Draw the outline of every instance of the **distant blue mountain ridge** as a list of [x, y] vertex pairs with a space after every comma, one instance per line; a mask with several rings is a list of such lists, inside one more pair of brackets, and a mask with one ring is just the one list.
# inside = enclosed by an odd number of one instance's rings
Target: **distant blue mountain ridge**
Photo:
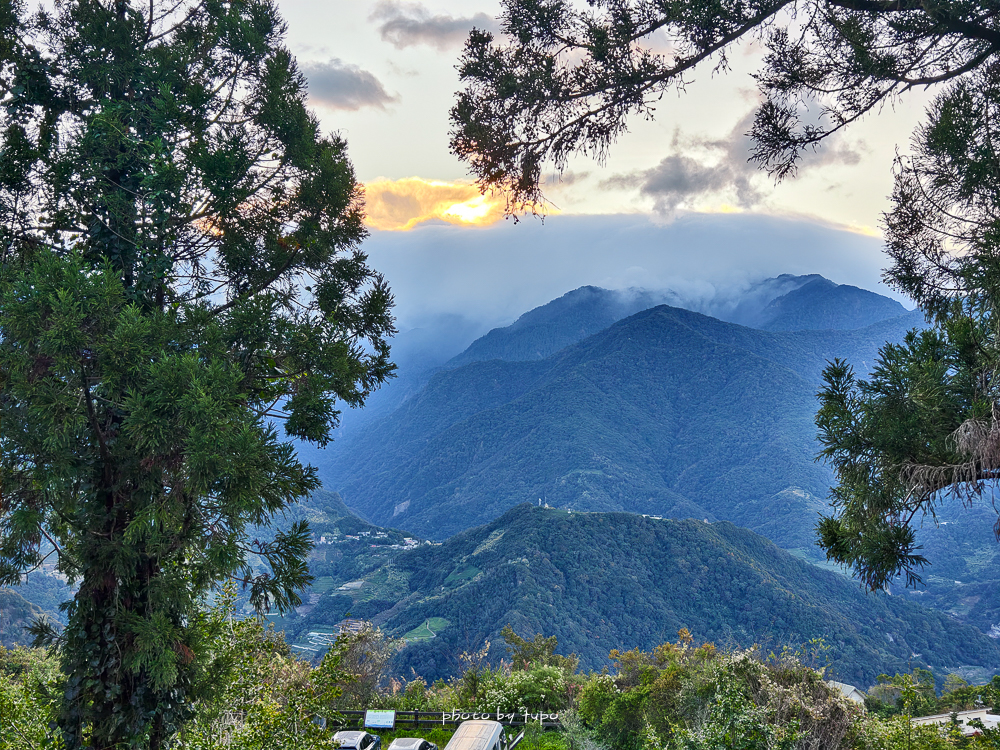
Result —
[[853, 286], [836, 284], [818, 275], [795, 276], [784, 275], [756, 283], [737, 293], [732, 292], [709, 298], [685, 297], [673, 291], [625, 290], [609, 290], [593, 286], [581, 287], [524, 314], [509, 326], [494, 329], [471, 344], [467, 349], [443, 365], [450, 369], [470, 362], [497, 359], [516, 361], [540, 359], [606, 328], [621, 319], [661, 304], [691, 310], [731, 323], [772, 331], [821, 330], [850, 330], [863, 328], [878, 322], [906, 315], [908, 311], [898, 301]]
[[[541, 359], [628, 316], [660, 304], [691, 310], [728, 322], [766, 330], [855, 329], [907, 313], [904, 307], [892, 299], [850, 285], [839, 285], [818, 275], [784, 275], [738, 286], [712, 288], [709, 293], [635, 289], [610, 290], [592, 286], [583, 286], [521, 315], [515, 322], [475, 338], [476, 325], [467, 317], [458, 313], [437, 318], [432, 326], [402, 331], [392, 342], [392, 357], [398, 368], [395, 377], [372, 394], [363, 409], [345, 411], [336, 439], [352, 438], [359, 429], [390, 414], [423, 388], [435, 372], [475, 361], [502, 359], [512, 361]], [[314, 455], [310, 447], [302, 446], [306, 455]]]
[[[431, 370], [398, 406], [313, 458], [328, 489], [340, 491], [350, 508], [368, 519], [436, 539], [489, 522], [523, 501], [560, 507], [730, 521], [763, 535], [802, 558], [823, 563], [813, 530], [818, 514], [825, 510], [833, 472], [815, 461], [815, 397], [824, 365], [835, 356], [849, 361], [863, 378], [870, 372], [881, 346], [925, 325], [922, 315], [880, 295], [813, 276], [784, 275], [752, 285], [739, 294], [707, 300], [683, 300], [671, 292], [618, 292], [585, 286], [526, 313], [512, 325], [489, 332], [444, 365]], [[992, 534], [997, 512], [987, 503], [971, 509], [946, 504], [936, 519], [916, 519], [918, 540], [933, 563], [925, 572], [926, 586], [913, 591], [893, 584], [890, 589], [1000, 637], [1000, 548]], [[715, 316], [663, 304], [667, 299]]]
[[754, 328], [667, 305], [650, 306], [674, 293], [607, 290], [584, 286], [529, 312], [509, 326], [489, 332], [431, 376], [426, 385], [393, 412], [333, 447], [318, 465], [326, 487], [341, 492], [347, 504], [376, 524], [391, 524], [437, 540], [493, 519], [520, 502], [542, 500], [559, 507], [731, 520], [772, 538], [781, 546], [816, 558], [812, 529], [833, 475], [815, 461], [815, 395], [826, 360], [840, 356], [866, 375], [885, 341], [897, 341], [924, 319], [886, 297], [814, 276], [782, 276], [753, 285], [741, 296], [692, 304]]

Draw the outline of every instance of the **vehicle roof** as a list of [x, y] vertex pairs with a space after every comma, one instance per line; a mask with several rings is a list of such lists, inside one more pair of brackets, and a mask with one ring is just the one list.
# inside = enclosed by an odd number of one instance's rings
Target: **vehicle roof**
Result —
[[412, 748], [420, 748], [421, 743], [425, 741], [421, 738], [396, 738], [391, 742], [389, 750], [409, 750]]
[[369, 733], [364, 731], [350, 730], [345, 730], [343, 731], [338, 731], [334, 736], [334, 740], [346, 740], [348, 741], [359, 740]]
[[472, 720], [461, 723], [444, 750], [491, 750], [503, 732], [503, 725], [498, 722], [486, 720]]

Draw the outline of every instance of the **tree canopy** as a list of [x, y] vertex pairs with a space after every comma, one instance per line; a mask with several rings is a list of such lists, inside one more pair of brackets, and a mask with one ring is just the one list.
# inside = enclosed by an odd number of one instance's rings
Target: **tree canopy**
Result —
[[[959, 0], [591, 0], [585, 7], [570, 0], [504, 0], [499, 41], [488, 31], [472, 31], [459, 67], [464, 86], [451, 112], [453, 152], [468, 162], [481, 188], [503, 192], [512, 212], [526, 209], [543, 199], [539, 184], [544, 164], [561, 170], [576, 151], [602, 158], [633, 116], [652, 116], [663, 94], [673, 88], [683, 89], [695, 67], [707, 65], [726, 70], [734, 46], [751, 38], [768, 49], [756, 79], [762, 98], [751, 132], [756, 147], [751, 158], [778, 178], [792, 173], [803, 152], [909, 88], [943, 83], [984, 67], [1000, 52], [999, 3]], [[655, 49], [650, 43], [654, 34], [662, 36]]]
[[324, 445], [337, 421], [338, 401], [356, 407], [391, 373], [386, 340], [393, 331], [389, 290], [361, 252], [363, 197], [340, 137], [325, 137], [306, 105], [305, 80], [282, 41], [284, 26], [272, 0], [191, 1], [67, 0], [34, 11], [10, 0], [0, 6], [0, 477], [0, 585], [9, 585], [50, 555], [79, 586], [61, 635], [39, 624], [39, 638], [59, 641], [67, 684], [59, 723], [68, 747], [162, 746], [205, 688], [210, 657], [201, 603], [222, 578], [242, 580], [257, 610], [293, 607], [308, 576], [309, 531], [304, 522], [266, 539], [254, 539], [254, 529], [319, 485], [314, 470], [297, 461], [293, 445], [277, 433]]
[[[912, 155], [898, 159], [891, 210], [885, 216], [887, 248], [891, 263], [885, 274], [887, 281], [916, 300], [934, 324], [932, 330], [910, 334], [903, 345], [885, 347], [869, 381], [857, 381], [847, 365], [836, 361], [828, 368], [817, 419], [824, 456], [835, 467], [839, 482], [832, 495], [836, 514], [821, 521], [820, 540], [832, 559], [852, 565], [870, 587], [881, 587], [898, 575], [906, 575], [909, 584], [919, 580], [918, 570], [928, 562], [916, 549], [911, 522], [934, 513], [941, 501], [951, 494], [970, 504], [994, 495], [1000, 475], [1000, 387], [997, 377], [1000, 358], [1000, 167], [995, 120], [1000, 102], [1000, 69], [993, 63], [950, 84], [931, 104], [928, 120], [914, 135]], [[994, 529], [1000, 538], [1000, 518]]]

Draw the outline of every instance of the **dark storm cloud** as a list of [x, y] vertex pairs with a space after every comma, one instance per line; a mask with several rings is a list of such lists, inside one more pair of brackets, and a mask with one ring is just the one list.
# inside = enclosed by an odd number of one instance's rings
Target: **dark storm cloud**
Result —
[[300, 66], [307, 78], [309, 95], [312, 100], [329, 108], [354, 111], [366, 107], [384, 108], [385, 105], [396, 101], [397, 97], [389, 95], [379, 80], [371, 73], [357, 66], [348, 64], [335, 58], [327, 62], [306, 63]]
[[[762, 196], [752, 183], [752, 172], [726, 161], [710, 165], [706, 165], [692, 157], [681, 155], [672, 155], [665, 158], [656, 166], [631, 177], [632, 184], [639, 187], [641, 193], [655, 198], [655, 209], [658, 213], [672, 215], [682, 204], [712, 195], [727, 193], [735, 197], [736, 205], [747, 208], [757, 205]], [[616, 180], [623, 186], [629, 186], [629, 178]]]
[[378, 29], [382, 39], [399, 49], [420, 44], [424, 44], [443, 50], [462, 45], [472, 27], [496, 32], [499, 28], [496, 20], [487, 14], [480, 12], [468, 17], [456, 17], [445, 14], [433, 15], [420, 3], [404, 3], [393, 0], [380, 0], [369, 19], [378, 23]]
[[[653, 198], [655, 211], [670, 217], [680, 208], [712, 196], [724, 196], [741, 208], [752, 208], [760, 204], [766, 194], [760, 187], [768, 178], [750, 161], [753, 145], [747, 134], [752, 126], [754, 114], [753, 110], [739, 121], [726, 138], [718, 140], [673, 138], [672, 148], [675, 152], [651, 168], [608, 178], [601, 185], [611, 188], [638, 188], [640, 193]], [[834, 137], [821, 148], [805, 152], [799, 162], [799, 172], [836, 164], [858, 164], [861, 157], [857, 150], [839, 141]]]

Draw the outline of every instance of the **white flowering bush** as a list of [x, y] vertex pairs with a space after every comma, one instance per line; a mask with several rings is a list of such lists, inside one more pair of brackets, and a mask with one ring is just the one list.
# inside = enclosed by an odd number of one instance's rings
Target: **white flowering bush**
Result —
[[583, 722], [594, 728], [601, 726], [605, 712], [621, 692], [612, 676], [608, 674], [597, 674], [591, 676], [584, 684], [580, 691], [578, 702], [578, 713]]
[[792, 750], [803, 736], [797, 719], [783, 724], [774, 724], [767, 706], [756, 705], [752, 698], [746, 682], [738, 673], [744, 669], [753, 667], [756, 663], [747, 660], [744, 654], [738, 654], [730, 665], [719, 672], [715, 695], [708, 707], [708, 716], [694, 728], [678, 728], [670, 745], [677, 750]]
[[567, 688], [565, 675], [562, 670], [554, 666], [537, 666], [529, 670], [522, 670], [506, 673], [502, 670], [492, 673], [485, 691], [485, 707], [492, 711], [514, 712], [526, 709], [533, 712], [554, 712], [564, 707], [567, 702]]

